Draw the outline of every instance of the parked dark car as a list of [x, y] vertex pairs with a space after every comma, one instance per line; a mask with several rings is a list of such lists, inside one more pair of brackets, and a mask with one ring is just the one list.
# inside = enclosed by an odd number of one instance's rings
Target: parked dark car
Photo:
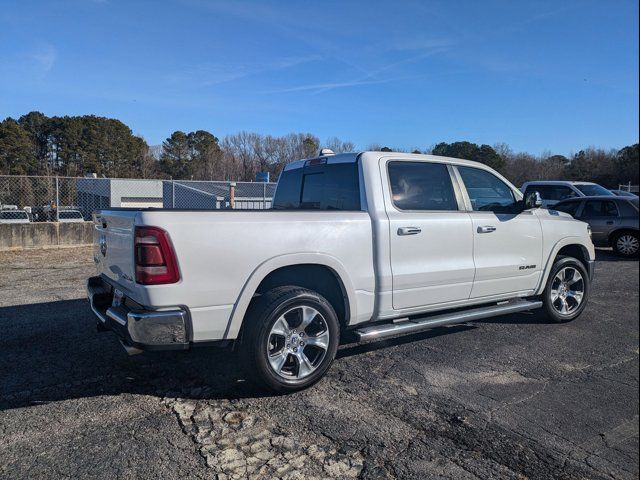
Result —
[[592, 230], [592, 241], [596, 247], [610, 247], [619, 254], [628, 257], [636, 256], [640, 250], [639, 235], [639, 207], [638, 198], [601, 196], [599, 197], [586, 197], [564, 200], [555, 205], [552, 209], [568, 213], [577, 219], [588, 222]]

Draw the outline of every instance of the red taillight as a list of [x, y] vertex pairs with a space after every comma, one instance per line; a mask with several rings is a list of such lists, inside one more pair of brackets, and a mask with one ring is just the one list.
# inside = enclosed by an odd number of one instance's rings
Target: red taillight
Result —
[[180, 280], [180, 276], [175, 255], [170, 238], [167, 232], [157, 227], [136, 227], [135, 234], [135, 258], [136, 282], [140, 284], [149, 285], [166, 284], [175, 283]]

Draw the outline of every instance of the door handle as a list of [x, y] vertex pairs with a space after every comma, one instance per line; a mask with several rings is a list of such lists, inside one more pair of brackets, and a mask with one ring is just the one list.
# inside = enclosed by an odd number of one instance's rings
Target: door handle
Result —
[[398, 235], [402, 236], [419, 234], [421, 231], [421, 229], [417, 227], [400, 227], [402, 228], [398, 228], [397, 233]]
[[605, 223], [608, 225], [613, 225], [614, 223], [615, 222], [610, 220]]
[[480, 233], [490, 233], [496, 231], [496, 227], [492, 226], [480, 226], [477, 228], [477, 232]]

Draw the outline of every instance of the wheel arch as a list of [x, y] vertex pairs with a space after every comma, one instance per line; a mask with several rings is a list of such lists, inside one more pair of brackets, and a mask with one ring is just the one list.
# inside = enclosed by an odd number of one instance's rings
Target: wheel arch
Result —
[[357, 306], [354, 289], [350, 278], [345, 268], [339, 260], [329, 255], [314, 253], [307, 254], [292, 254], [275, 257], [268, 260], [255, 269], [246, 282], [234, 307], [224, 339], [234, 339], [238, 336], [251, 301], [255, 295], [277, 286], [294, 285], [316, 291], [325, 297], [332, 305], [342, 324], [347, 326], [356, 316]]
[[555, 244], [548, 257], [540, 282], [536, 291], [536, 296], [543, 292], [552, 268], [558, 256], [563, 255], [574, 257], [581, 261], [586, 268], [588, 268], [588, 263], [591, 259], [590, 250], [580, 237], [567, 237], [562, 239]]

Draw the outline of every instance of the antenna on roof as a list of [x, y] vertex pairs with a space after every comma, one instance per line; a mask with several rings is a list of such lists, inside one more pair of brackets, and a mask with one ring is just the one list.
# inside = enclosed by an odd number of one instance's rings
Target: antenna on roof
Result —
[[320, 152], [319, 156], [328, 156], [335, 155], [335, 154], [332, 149], [324, 148], [320, 150]]

